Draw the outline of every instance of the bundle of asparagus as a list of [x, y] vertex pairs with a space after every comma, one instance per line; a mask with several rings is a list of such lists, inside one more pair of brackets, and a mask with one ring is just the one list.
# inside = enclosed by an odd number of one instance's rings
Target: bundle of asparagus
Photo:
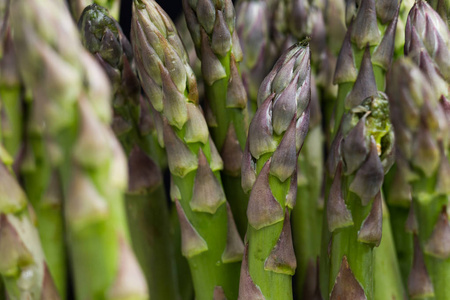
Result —
[[[205, 300], [359, 299], [363, 300], [412, 299], [450, 300], [450, 235], [449, 84], [450, 36], [447, 1], [372, 0], [353, 1], [331, 0], [239, 0], [235, 7], [231, 0], [178, 0], [177, 6], [184, 14], [176, 25], [156, 0], [134, 0], [130, 2], [72, 0], [67, 7], [61, 0], [0, 0], [0, 299], [142, 300], [146, 299]], [[124, 10], [119, 24], [119, 6], [129, 5], [130, 15]], [[131, 24], [130, 41], [125, 30]]]

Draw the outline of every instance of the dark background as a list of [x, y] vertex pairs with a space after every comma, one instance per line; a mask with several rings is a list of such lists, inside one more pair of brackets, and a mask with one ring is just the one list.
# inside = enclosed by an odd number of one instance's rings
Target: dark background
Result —
[[[120, 24], [125, 35], [129, 38], [130, 26], [131, 22], [132, 10], [132, 6], [133, 0], [121, 0], [120, 20]], [[182, 10], [181, 0], [155, 0], [168, 14], [172, 19], [175, 22], [178, 16], [181, 14]]]

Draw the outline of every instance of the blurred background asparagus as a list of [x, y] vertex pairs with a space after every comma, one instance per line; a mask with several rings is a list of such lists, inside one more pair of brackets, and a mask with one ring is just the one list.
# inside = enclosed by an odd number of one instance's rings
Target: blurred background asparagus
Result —
[[109, 1], [73, 0], [0, 0], [0, 276], [0, 300], [30, 299], [131, 300], [150, 299], [439, 299], [450, 300], [450, 252], [449, 197], [450, 175], [448, 123], [450, 119], [449, 88], [450, 37], [447, 0], [375, 0], [237, 0]]

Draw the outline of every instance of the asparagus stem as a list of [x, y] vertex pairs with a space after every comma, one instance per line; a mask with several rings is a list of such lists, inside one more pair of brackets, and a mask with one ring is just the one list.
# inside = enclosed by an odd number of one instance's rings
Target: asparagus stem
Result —
[[339, 299], [339, 297], [355, 297], [355, 299], [374, 299], [373, 267], [374, 269], [373, 248], [379, 246], [382, 235], [382, 202], [380, 190], [384, 175], [393, 163], [393, 138], [388, 120], [387, 100], [381, 93], [378, 97], [368, 98], [361, 103], [343, 117], [336, 141], [338, 146], [332, 145], [328, 168], [329, 172], [336, 169], [334, 179], [328, 194], [327, 213], [327, 224], [332, 236], [329, 247], [331, 258], [329, 264], [329, 283], [330, 299]]
[[[442, 281], [450, 276], [448, 270], [449, 262], [445, 230], [448, 225], [446, 214], [447, 201], [446, 190], [440, 189], [440, 182], [444, 176], [441, 171], [446, 167], [436, 167], [440, 165], [448, 165], [446, 141], [447, 137], [435, 138], [442, 128], [429, 126], [430, 122], [436, 122], [440, 118], [433, 115], [428, 116], [426, 109], [420, 113], [425, 115], [415, 124], [404, 125], [402, 120], [395, 120], [394, 127], [402, 143], [398, 143], [399, 150], [406, 163], [407, 180], [411, 183], [414, 208], [412, 215], [417, 221], [417, 228], [413, 232], [418, 234], [418, 240], [415, 244], [413, 264], [409, 279], [409, 292], [412, 297], [425, 296], [440, 299], [446, 299], [450, 297], [446, 290]], [[403, 82], [406, 92], [395, 102], [391, 101], [391, 105], [395, 108], [396, 113], [393, 118], [404, 117], [397, 108], [414, 98], [427, 99], [414, 105], [418, 107], [433, 107], [431, 114], [445, 114], [448, 94], [449, 70], [447, 61], [443, 59], [443, 55], [449, 55], [448, 43], [450, 32], [445, 23], [433, 9], [426, 3], [419, 1], [413, 7], [409, 13], [405, 36], [405, 53], [418, 65], [419, 69], [413, 66], [410, 61], [405, 60], [398, 63], [392, 75], [402, 76], [407, 72], [412, 75], [405, 78]], [[413, 287], [414, 279], [421, 273], [426, 273], [426, 278], [431, 278], [428, 285], [422, 282], [417, 288]], [[428, 32], [433, 33], [436, 38], [437, 43], [427, 43], [425, 32], [421, 30], [422, 26], [426, 27]], [[417, 139], [416, 147], [408, 149], [411, 145], [410, 141], [405, 141], [405, 132]], [[417, 262], [422, 256], [423, 251], [426, 266], [419, 272], [417, 266]], [[391, 84], [389, 91], [394, 97], [399, 95], [398, 88]], [[413, 94], [409, 90], [412, 85], [420, 82], [418, 92]], [[426, 160], [422, 159], [424, 151], [427, 151]], [[423, 84], [430, 84], [430, 87], [424, 87]], [[446, 122], [446, 118], [441, 116], [442, 121]], [[443, 244], [436, 248], [435, 243]], [[433, 239], [439, 239], [439, 242], [433, 242]]]
[[[434, 124], [446, 124], [446, 101], [444, 97], [438, 100], [441, 91], [428, 81], [427, 77], [410, 59], [401, 59], [393, 67], [389, 75], [390, 81], [388, 87], [388, 93], [392, 99], [390, 103], [393, 112], [392, 119], [397, 138], [398, 155], [405, 159], [406, 178], [412, 187], [413, 209], [411, 218], [415, 219], [416, 223], [411, 230], [419, 235], [414, 240], [414, 256], [409, 281], [409, 293], [411, 297], [427, 297], [439, 299], [449, 299], [449, 294], [443, 281], [448, 280], [450, 259], [447, 240], [448, 236], [447, 198], [448, 188], [444, 188], [443, 181], [446, 177], [444, 173], [449, 164], [446, 152], [447, 137], [438, 137], [446, 125], [435, 127], [429, 125]], [[405, 120], [410, 120], [413, 111], [400, 109], [411, 103], [411, 108], [418, 112], [416, 123], [406, 123]], [[409, 135], [410, 139], [406, 140], [405, 134]]]
[[206, 114], [210, 114], [212, 118], [208, 123], [213, 140], [224, 161], [224, 169], [222, 173], [224, 187], [227, 197], [230, 201], [231, 208], [236, 218], [238, 227], [241, 234], [245, 231], [246, 220], [242, 212], [246, 210], [248, 202], [248, 196], [242, 190], [240, 183], [240, 171], [241, 161], [247, 135], [248, 124], [247, 95], [239, 71], [239, 64], [243, 58], [237, 33], [235, 29], [235, 14], [232, 0], [210, 1], [191, 1], [183, 0], [183, 8], [188, 26], [199, 57], [202, 63], [202, 74], [205, 85]]
[[[20, 64], [21, 73], [27, 86], [33, 91], [34, 101], [30, 127], [33, 132], [43, 132], [46, 137], [46, 146], [52, 165], [61, 171], [65, 203], [65, 213], [68, 241], [73, 265], [76, 299], [148, 299], [148, 293], [144, 277], [128, 242], [129, 238], [123, 202], [123, 195], [127, 182], [126, 161], [117, 141], [107, 126], [111, 118], [109, 106], [110, 88], [107, 79], [91, 57], [82, 47], [74, 24], [68, 21], [70, 17], [65, 4], [59, 1], [15, 1], [12, 5], [12, 18], [16, 48], [21, 57]], [[42, 70], [46, 71], [39, 76], [34, 76]]]
[[0, 289], [0, 298], [6, 299], [6, 295], [11, 300], [28, 298], [37, 299], [45, 298], [53, 300], [59, 299], [58, 293], [54, 285], [52, 277], [48, 270], [38, 233], [36, 229], [36, 221], [32, 207], [28, 203], [27, 197], [18, 182], [12, 169], [13, 162], [16, 166], [19, 162], [12, 157], [18, 158], [23, 136], [21, 83], [16, 65], [17, 61], [9, 26], [9, 13], [10, 5], [8, 1], [5, 8], [6, 12], [1, 21], [4, 32], [1, 37], [0, 86], [0, 172], [0, 251], [2, 254], [0, 260], [0, 273], [3, 279]]
[[243, 186], [244, 190], [251, 190], [247, 215], [249, 222], [247, 233], [247, 242], [241, 272], [239, 299], [292, 299], [292, 277], [297, 265], [292, 242], [290, 219], [290, 211], [295, 204], [297, 187], [296, 164], [299, 152], [305, 138], [309, 123], [310, 97], [310, 58], [309, 47], [296, 44], [286, 51], [261, 85], [258, 95], [259, 107], [250, 125], [248, 141], [244, 155], [242, 170]]
[[138, 259], [144, 271], [150, 291], [150, 297], [157, 299], [180, 299], [179, 295], [172, 242], [170, 238], [169, 214], [162, 182], [162, 174], [155, 161], [160, 161], [161, 153], [155, 137], [151, 132], [155, 130], [150, 110], [144, 100], [139, 100], [140, 86], [138, 80], [131, 67], [134, 63], [132, 48], [118, 24], [103, 7], [94, 4], [85, 8], [79, 22], [79, 28], [83, 34], [82, 39], [83, 43], [88, 50], [95, 55], [106, 71], [114, 88], [114, 95], [113, 108], [115, 116], [112, 126], [128, 156], [129, 178], [128, 191], [126, 195], [126, 205], [131, 238]]
[[154, 109], [158, 132], [166, 149], [171, 177], [171, 198], [175, 203], [180, 223], [182, 243], [182, 253], [188, 260], [194, 285], [196, 299], [206, 299], [217, 298], [221, 295], [231, 299], [237, 298], [239, 263], [242, 257], [243, 244], [240, 238], [222, 187], [219, 172], [223, 167], [223, 163], [209, 135], [206, 122], [197, 104], [198, 98], [196, 83], [192, 70], [189, 66], [187, 55], [172, 21], [154, 1], [135, 1], [133, 7], [132, 40], [140, 78], [145, 91]]
[[[376, 4], [374, 0], [363, 0], [356, 11], [354, 1], [347, 2], [346, 13], [348, 28], [338, 58], [333, 82], [339, 86], [334, 115], [334, 129], [331, 134], [330, 153], [328, 158], [326, 195], [326, 199], [345, 199], [344, 206], [341, 201], [335, 201], [334, 205], [327, 204], [328, 220], [324, 220], [324, 224], [328, 223], [328, 228], [333, 231], [342, 227], [347, 228], [336, 232], [331, 235], [323, 233], [322, 248], [330, 244], [337, 256], [328, 261], [327, 252], [322, 250], [321, 260], [324, 265], [320, 273], [321, 281], [329, 282], [329, 289], [322, 284], [322, 293], [329, 292], [333, 299], [332, 285], [337, 286], [337, 293], [348, 293], [341, 286], [353, 284], [355, 289], [365, 291], [359, 295], [368, 299], [373, 299], [372, 262], [372, 252], [373, 244], [368, 246], [358, 240], [359, 230], [368, 212], [367, 203], [362, 206], [358, 197], [354, 193], [349, 191], [353, 178], [348, 176], [356, 170], [353, 164], [353, 170], [347, 173], [341, 186], [335, 175], [336, 168], [341, 158], [340, 149], [343, 136], [342, 127], [345, 122], [344, 115], [359, 105], [368, 97], [376, 97], [378, 90], [384, 91], [384, 75], [391, 63], [394, 51], [396, 29], [398, 18], [398, 10], [392, 10], [399, 5], [391, 1], [380, 2]], [[368, 269], [366, 273], [359, 269], [365, 262]], [[341, 287], [334, 283], [338, 273]], [[354, 261], [349, 252], [353, 252], [358, 257]], [[337, 224], [330, 223], [330, 216], [334, 217]], [[340, 210], [340, 215], [334, 216], [336, 208]], [[334, 181], [340, 187], [333, 190]], [[359, 259], [364, 262], [359, 265], [355, 265]], [[349, 207], [350, 211], [346, 209], [345, 204]]]

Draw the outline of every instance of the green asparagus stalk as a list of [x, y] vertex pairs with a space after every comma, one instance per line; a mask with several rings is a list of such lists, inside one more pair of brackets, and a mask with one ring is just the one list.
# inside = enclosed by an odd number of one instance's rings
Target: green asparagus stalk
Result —
[[388, 102], [384, 94], [380, 93], [375, 97], [370, 97], [362, 101], [343, 117], [338, 134], [334, 142], [327, 165], [329, 174], [335, 173], [328, 196], [326, 222], [329, 230], [332, 234], [328, 247], [330, 257], [329, 268], [329, 299], [374, 299], [374, 262], [373, 249], [380, 245], [382, 234], [382, 200], [381, 187], [385, 173], [389, 170], [393, 162], [393, 134], [389, 120]]
[[294, 279], [295, 283], [294, 290], [302, 299], [311, 299], [317, 295], [317, 259], [320, 253], [322, 215], [323, 211], [322, 184], [323, 174], [323, 134], [322, 130], [320, 106], [319, 102], [324, 100], [330, 92], [328, 89], [331, 84], [330, 65], [326, 49], [325, 28], [322, 11], [318, 7], [323, 5], [317, 1], [285, 1], [284, 14], [285, 18], [280, 20], [279, 24], [286, 23], [278, 29], [284, 29], [280, 36], [285, 38], [285, 43], [295, 39], [301, 39], [306, 35], [310, 35], [311, 59], [312, 63], [311, 80], [311, 118], [309, 135], [306, 139], [298, 161], [298, 185], [297, 198], [300, 202], [292, 209], [292, 227], [295, 250], [298, 266]]
[[[113, 87], [114, 98], [113, 102], [114, 118], [112, 126], [128, 156], [129, 180], [126, 202], [129, 228], [134, 249], [145, 274], [152, 299], [180, 299], [178, 287], [172, 242], [170, 238], [170, 232], [169, 213], [162, 181], [162, 175], [157, 162], [161, 162], [159, 147], [155, 138], [147, 133], [154, 124], [147, 124], [152, 121], [148, 108], [141, 111], [140, 102], [140, 84], [132, 69], [134, 60], [131, 46], [122, 31], [119, 24], [111, 17], [106, 9], [93, 3], [85, 9], [80, 18], [78, 25], [82, 33], [82, 41], [84, 45], [98, 60], [108, 75]], [[142, 105], [148, 105], [145, 101]]]
[[[385, 81], [385, 73], [391, 63], [395, 46], [395, 36], [398, 18], [398, 6], [397, 1], [384, 1], [362, 0], [356, 12], [356, 1], [347, 1], [346, 6], [346, 17], [348, 28], [337, 59], [333, 82], [338, 85], [338, 93], [332, 118], [333, 122], [331, 132], [328, 143], [330, 151], [327, 161], [332, 165], [327, 170], [325, 189], [325, 196], [327, 200], [334, 179], [336, 164], [340, 160], [339, 147], [342, 134], [338, 131], [344, 114], [361, 103], [367, 98], [377, 96], [378, 91], [384, 91]], [[327, 295], [331, 292], [330, 287], [327, 283], [333, 283], [330, 263], [325, 245], [329, 244], [332, 236], [327, 229], [331, 229], [326, 218], [324, 216], [323, 224], [320, 272], [321, 280], [321, 290], [323, 295]], [[371, 291], [369, 297], [373, 295]]]
[[242, 156], [246, 140], [248, 126], [247, 95], [239, 71], [239, 64], [242, 60], [243, 56], [235, 26], [235, 11], [231, 0], [222, 0], [218, 1], [206, 0], [191, 1], [183, 0], [183, 8], [187, 24], [199, 57], [202, 63], [202, 73], [205, 86], [205, 111], [212, 138], [224, 162], [224, 169], [222, 173], [222, 178], [226, 195], [229, 200], [241, 237], [247, 225], [245, 214], [248, 202], [248, 195], [244, 193], [241, 187], [240, 171]]
[[142, 86], [157, 114], [155, 114], [157, 127], [168, 156], [169, 169], [171, 173], [171, 197], [176, 206], [182, 235], [182, 253], [188, 259], [195, 289], [196, 299], [237, 299], [239, 262], [242, 258], [243, 244], [236, 227], [220, 181], [219, 172], [223, 167], [223, 163], [209, 134], [205, 119], [197, 103], [198, 99], [195, 78], [189, 64], [187, 55], [173, 23], [163, 10], [153, 1], [140, 1], [136, 0], [133, 7], [132, 40]]
[[30, 129], [34, 132], [42, 132], [45, 136], [45, 148], [49, 154], [52, 165], [60, 170], [63, 184], [65, 216], [76, 294], [76, 299], [148, 299], [148, 294], [144, 277], [130, 246], [122, 195], [126, 187], [127, 181], [126, 161], [119, 145], [108, 125], [111, 119], [110, 104], [110, 89], [107, 79], [90, 55], [83, 48], [79, 40], [77, 31], [64, 4], [59, 1], [47, 0], [41, 1], [15, 1], [11, 8], [15, 44], [20, 57], [20, 70], [26, 84], [33, 92], [34, 99]]
[[450, 299], [449, 291], [446, 285], [450, 277], [450, 231], [447, 208], [448, 204], [448, 171], [450, 167], [448, 157], [448, 121], [446, 114], [447, 100], [443, 97], [439, 100], [441, 92], [433, 83], [428, 80], [428, 74], [424, 73], [409, 59], [402, 59], [395, 63], [389, 74], [389, 82], [387, 92], [390, 98], [390, 104], [392, 113], [391, 117], [396, 136], [398, 153], [405, 160], [406, 180], [411, 184], [413, 201], [412, 211], [407, 223], [410, 231], [417, 234], [414, 239], [414, 255], [408, 283], [408, 289], [411, 298], [443, 299]]
[[[192, 284], [192, 280], [187, 259], [182, 254], [180, 250], [181, 248], [181, 233], [179, 220], [177, 215], [176, 206], [171, 206], [171, 215], [173, 238], [175, 244], [176, 256], [176, 262], [178, 273], [180, 294], [182, 295], [182, 299], [194, 299], [194, 289]], [[197, 56], [196, 49], [189, 31], [184, 14], [181, 14], [176, 21], [176, 26], [180, 37], [185, 47], [188, 56], [189, 62], [197, 80], [197, 85], [198, 97], [200, 105], [205, 104], [204, 97], [205, 99], [204, 84], [201, 73], [201, 62]], [[208, 114], [205, 117], [208, 124]]]
[[[43, 146], [43, 137], [39, 134], [31, 135], [26, 129], [26, 143], [22, 146], [23, 127], [25, 122], [23, 107], [30, 107], [30, 101], [23, 101], [24, 94], [17, 64], [17, 59], [11, 37], [8, 31], [5, 41], [4, 49], [4, 56], [0, 64], [1, 73], [0, 94], [3, 104], [2, 117], [4, 144], [7, 151], [17, 158], [15, 163], [21, 165], [16, 167], [16, 173], [20, 173], [23, 179], [24, 188], [39, 221], [37, 226], [44, 253], [47, 259], [48, 267], [50, 273], [54, 279], [55, 284], [62, 299], [66, 298], [66, 288], [67, 274], [64, 232], [61, 205], [62, 197], [59, 185], [57, 172], [51, 168]], [[20, 147], [24, 147], [19, 151]]]
[[10, 300], [22, 299], [60, 299], [47, 266], [36, 226], [36, 221], [33, 209], [28, 203], [27, 197], [18, 182], [12, 169], [13, 163], [17, 163], [12, 155], [18, 158], [18, 152], [22, 137], [22, 124], [21, 120], [22, 106], [20, 88], [20, 82], [15, 64], [16, 62], [7, 17], [2, 22], [7, 28], [1, 47], [3, 55], [0, 62], [0, 109], [1, 113], [0, 134], [0, 249], [1, 256], [0, 261], [0, 273], [2, 280], [0, 291], [0, 299], [6, 299], [5, 292]]
[[247, 214], [249, 224], [246, 236], [246, 246], [241, 271], [239, 299], [292, 299], [292, 277], [297, 266], [291, 234], [290, 213], [296, 202], [297, 179], [296, 164], [299, 153], [308, 129], [310, 109], [310, 58], [309, 47], [297, 44], [286, 51], [277, 62], [272, 70], [262, 83], [258, 95], [259, 107], [250, 125], [248, 138], [242, 166], [242, 185], [245, 191], [251, 191]]

